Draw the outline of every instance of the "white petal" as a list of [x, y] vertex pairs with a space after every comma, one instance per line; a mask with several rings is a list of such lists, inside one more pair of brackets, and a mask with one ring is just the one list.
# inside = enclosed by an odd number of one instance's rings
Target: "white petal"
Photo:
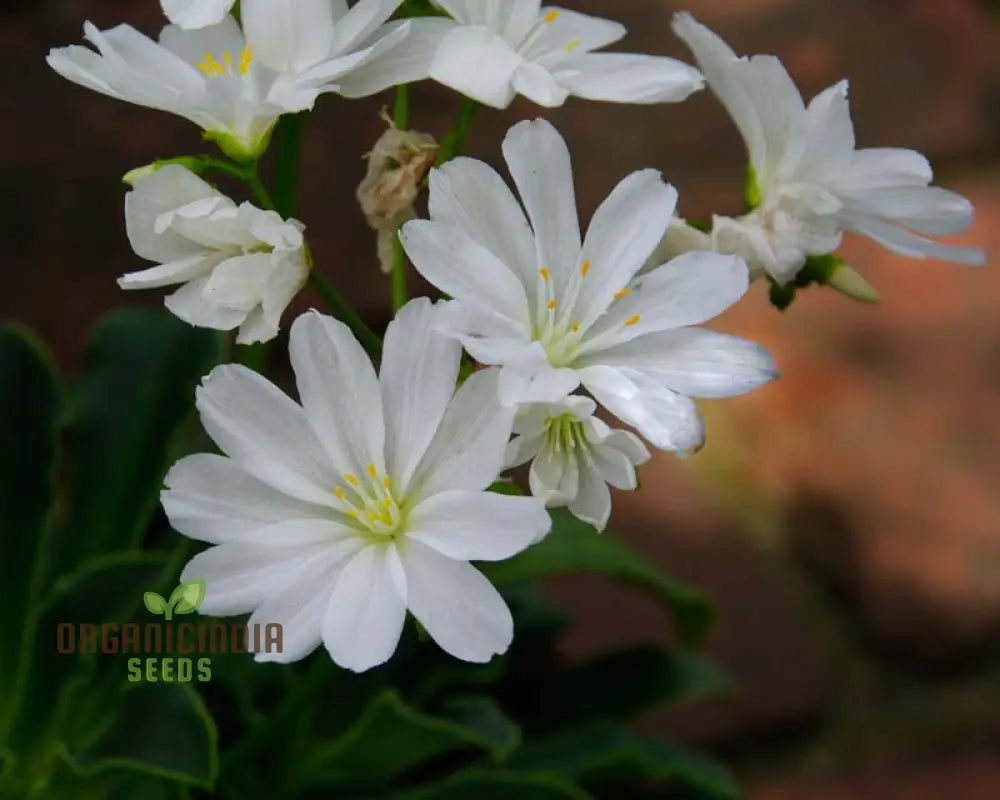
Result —
[[537, 63], [525, 62], [515, 71], [512, 80], [512, 84], [515, 91], [541, 106], [551, 108], [563, 105], [568, 97], [570, 92], [560, 84], [549, 70]]
[[551, 521], [542, 503], [531, 498], [505, 496], [489, 492], [447, 491], [428, 498], [417, 505], [408, 516], [408, 538], [420, 541], [447, 557], [458, 560], [497, 561], [512, 557], [543, 537], [551, 528]]
[[429, 300], [423, 298], [410, 302], [400, 310], [386, 332], [380, 377], [382, 399], [386, 420], [386, 466], [398, 490], [405, 494], [409, 481], [435, 434], [454, 394], [461, 357], [461, 345], [456, 341], [447, 339], [433, 330], [435, 310]]
[[197, 29], [218, 23], [227, 15], [235, 0], [160, 0], [164, 12], [171, 22], [185, 29]]
[[639, 104], [647, 104], [682, 101], [703, 87], [704, 81], [698, 70], [682, 62], [666, 57], [612, 53], [583, 53], [559, 65], [555, 75], [558, 82], [573, 95], [589, 100]]
[[571, 54], [586, 52], [610, 45], [624, 37], [627, 31], [624, 25], [614, 21], [584, 14], [563, 8], [545, 9], [542, 22], [536, 34], [531, 37], [526, 47], [522, 45], [522, 51], [527, 58], [541, 61], [550, 65], [562, 62]]
[[215, 265], [216, 259], [204, 254], [198, 254], [147, 269], [123, 275], [117, 282], [120, 288], [128, 290], [155, 288], [186, 282], [207, 275]]
[[851, 193], [862, 192], [873, 189], [909, 186], [926, 186], [933, 180], [933, 173], [930, 163], [922, 154], [912, 150], [892, 148], [866, 148], [853, 153], [850, 166], [843, 175], [832, 182], [835, 189], [842, 189]]
[[457, 26], [444, 35], [431, 62], [429, 73], [431, 78], [465, 95], [486, 105], [502, 109], [510, 105], [515, 93], [512, 84], [513, 74], [523, 60], [502, 37], [482, 27]]
[[540, 431], [515, 437], [509, 444], [505, 453], [505, 468], [514, 468], [522, 465], [533, 459], [540, 451], [546, 440], [545, 431]]
[[704, 426], [694, 402], [689, 398], [672, 391], [648, 376], [634, 369], [596, 366], [580, 371], [584, 386], [605, 408], [624, 422], [635, 428], [659, 449], [683, 452], [696, 451], [704, 445]]
[[272, 256], [266, 253], [253, 253], [227, 259], [213, 269], [203, 290], [206, 300], [231, 308], [248, 312], [259, 305], [261, 293], [273, 269]]
[[744, 394], [777, 377], [777, 368], [771, 355], [761, 346], [748, 340], [695, 327], [684, 328], [646, 335], [603, 352], [593, 360], [612, 367], [635, 369], [655, 378], [659, 383], [678, 393], [692, 397], [721, 398]]
[[611, 498], [609, 489], [596, 465], [588, 459], [580, 459], [580, 479], [579, 490], [575, 499], [568, 506], [571, 513], [578, 518], [592, 525], [600, 532], [604, 531], [611, 514]]
[[629, 431], [619, 430], [613, 430], [603, 443], [604, 447], [612, 447], [625, 455], [633, 465], [637, 466], [646, 463], [651, 459], [651, 455], [639, 437]]
[[429, 180], [429, 211], [432, 220], [451, 224], [461, 229], [472, 239], [488, 250], [517, 274], [525, 285], [534, 285], [538, 277], [534, 239], [531, 229], [515, 197], [501, 177], [489, 166], [480, 161], [469, 158], [457, 158], [432, 171]]
[[213, 616], [230, 616], [250, 612], [265, 601], [293, 585], [305, 569], [327, 561], [334, 550], [329, 543], [289, 547], [239, 542], [231, 542], [211, 547], [189, 561], [179, 577], [182, 582], [197, 579], [206, 581], [206, 596], [199, 609], [200, 613]]
[[901, 255], [919, 259], [932, 258], [973, 266], [983, 266], [986, 262], [985, 252], [975, 248], [942, 244], [922, 237], [903, 228], [872, 216], [853, 213], [844, 213], [841, 217], [845, 227], [870, 238], [891, 251]]
[[463, 231], [453, 225], [425, 220], [415, 220], [403, 226], [400, 237], [407, 254], [420, 274], [439, 289], [460, 301], [494, 313], [511, 321], [522, 331], [530, 328], [527, 300], [523, 286], [510, 268], [489, 251], [469, 238]]
[[298, 499], [325, 505], [332, 503], [332, 489], [339, 476], [329, 467], [329, 462], [301, 408], [276, 387], [259, 374], [240, 365], [224, 365], [213, 370], [196, 392], [196, 404], [206, 431], [223, 451], [255, 477]]
[[803, 150], [800, 159], [789, 153], [789, 160], [780, 166], [778, 172], [779, 176], [820, 183], [842, 176], [851, 164], [856, 141], [847, 98], [848, 88], [847, 81], [843, 81], [818, 94], [810, 104], [804, 117], [804, 129]]
[[591, 264], [586, 278], [581, 282], [574, 316], [586, 330], [612, 303], [615, 293], [627, 286], [661, 241], [676, 208], [677, 190], [663, 182], [660, 173], [654, 169], [634, 173], [623, 180], [597, 210], [591, 223], [583, 247], [583, 261]]
[[455, 561], [418, 542], [411, 542], [402, 557], [409, 589], [408, 608], [440, 647], [457, 658], [476, 663], [485, 663], [495, 655], [506, 651], [513, 639], [513, 621], [509, 610], [498, 592], [481, 573], [465, 561]]
[[503, 153], [532, 225], [537, 243], [536, 263], [549, 268], [556, 280], [558, 290], [565, 286], [569, 276], [579, 265], [581, 243], [570, 156], [566, 143], [553, 126], [544, 119], [520, 122], [510, 129], [503, 142]]
[[428, 450], [418, 469], [413, 483], [420, 496], [428, 497], [443, 491], [464, 489], [474, 491], [484, 490], [494, 482], [502, 470], [505, 450], [513, 425], [514, 409], [504, 408], [498, 403], [497, 370], [491, 369], [474, 373], [456, 393]]
[[554, 368], [546, 363], [536, 368], [524, 367], [515, 365], [505, 366], [501, 369], [498, 385], [499, 398], [502, 405], [509, 407], [515, 407], [523, 403], [551, 403], [560, 401], [572, 392], [579, 386], [580, 378], [575, 370], [567, 368]]
[[194, 280], [184, 285], [164, 300], [164, 305], [177, 317], [190, 325], [218, 330], [231, 330], [241, 324], [246, 316], [246, 312], [224, 307], [205, 297], [204, 289], [209, 277], [205, 276]]
[[305, 414], [340, 474], [328, 485], [331, 490], [344, 479], [344, 473], [363, 477], [371, 463], [379, 474], [385, 473], [384, 454], [385, 431], [380, 386], [371, 361], [347, 326], [332, 318], [315, 312], [299, 316], [292, 325], [289, 352]]
[[634, 490], [637, 486], [637, 480], [634, 465], [628, 456], [623, 452], [613, 447], [601, 445], [597, 445], [592, 448], [593, 467], [600, 475], [601, 480], [620, 490]]
[[[344, 97], [353, 98], [369, 96], [392, 86], [423, 80], [429, 76], [432, 60], [444, 36], [453, 26], [445, 19], [425, 17], [390, 23], [384, 26], [379, 32], [380, 38], [374, 51], [364, 62], [336, 80], [336, 91]], [[405, 34], [397, 39], [397, 33], [405, 28]]]
[[937, 187], [909, 186], [870, 189], [856, 194], [840, 194], [850, 212], [874, 215], [899, 223], [919, 233], [933, 236], [955, 234], [963, 231], [971, 225], [974, 217], [974, 206], [965, 198], [953, 192]]
[[299, 520], [314, 520], [332, 534], [335, 530], [326, 528], [329, 509], [301, 501], [285, 494], [252, 476], [231, 459], [213, 454], [198, 454], [181, 459], [171, 469], [164, 481], [167, 488], [161, 495], [161, 502], [173, 528], [187, 536], [208, 542], [217, 543], [245, 537], [251, 531], [278, 523]]
[[[610, 310], [587, 332], [583, 342], [582, 353], [594, 354], [645, 334], [702, 323], [717, 316], [743, 297], [749, 287], [749, 274], [746, 264], [741, 258], [696, 250], [678, 257], [668, 264], [659, 267], [644, 275], [632, 289], [630, 294], [615, 301]], [[594, 355], [583, 360], [588, 363], [599, 356]]]
[[300, 72], [316, 64], [330, 55], [333, 43], [334, 23], [331, 0], [295, 0], [291, 2], [275, 2], [271, 0], [243, 0], [241, 4], [241, 16], [248, 43], [254, 54], [266, 65], [279, 72], [290, 70]]
[[254, 657], [257, 662], [293, 663], [309, 655], [322, 643], [322, 626], [326, 612], [329, 607], [333, 588], [345, 561], [357, 553], [363, 545], [359, 539], [350, 539], [329, 552], [325, 558], [301, 570], [295, 582], [260, 605], [248, 620], [248, 626], [259, 625], [262, 632], [268, 624], [280, 624], [282, 628], [281, 652], [269, 652], [262, 648]]
[[561, 507], [574, 500], [579, 493], [580, 469], [579, 460], [575, 455], [556, 451], [552, 446], [545, 446], [531, 464], [529, 472], [529, 483], [532, 495], [544, 502], [547, 507]]
[[388, 661], [396, 649], [402, 630], [406, 612], [406, 599], [400, 595], [392, 575], [393, 569], [391, 562], [398, 558], [394, 547], [368, 545], [345, 565], [337, 578], [322, 625], [322, 639], [333, 660], [340, 666], [359, 673]]
[[359, 0], [348, 12], [337, 20], [333, 51], [339, 53], [367, 43], [385, 24], [401, 4], [403, 0]]

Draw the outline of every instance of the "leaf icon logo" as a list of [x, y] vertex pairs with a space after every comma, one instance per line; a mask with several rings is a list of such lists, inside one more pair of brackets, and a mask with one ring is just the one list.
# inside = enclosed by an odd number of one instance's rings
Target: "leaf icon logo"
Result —
[[154, 614], [164, 616], [165, 620], [170, 621], [174, 614], [183, 615], [194, 613], [205, 599], [207, 588], [205, 580], [196, 579], [182, 583], [171, 593], [169, 600], [165, 600], [162, 596], [155, 592], [144, 592], [143, 601], [146, 609]]

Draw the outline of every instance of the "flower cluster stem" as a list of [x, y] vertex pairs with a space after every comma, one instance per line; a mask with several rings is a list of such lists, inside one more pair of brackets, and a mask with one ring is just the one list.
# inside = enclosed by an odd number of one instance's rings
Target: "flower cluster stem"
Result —
[[446, 136], [438, 153], [437, 165], [439, 166], [459, 156], [464, 151], [471, 125], [480, 108], [480, 104], [473, 100], [466, 98], [463, 102], [458, 121], [455, 126]]
[[[407, 265], [405, 252], [397, 234], [393, 242], [394, 261], [391, 276], [391, 301], [393, 313], [397, 312], [407, 302], [408, 294], [406, 269]], [[410, 87], [404, 84], [397, 87], [396, 92], [393, 119], [396, 129], [404, 131], [409, 129], [410, 93]]]

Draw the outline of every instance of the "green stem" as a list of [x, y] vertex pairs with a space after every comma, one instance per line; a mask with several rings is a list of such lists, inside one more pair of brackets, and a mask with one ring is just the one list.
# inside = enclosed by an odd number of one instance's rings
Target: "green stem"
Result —
[[276, 150], [276, 167], [274, 189], [274, 201], [276, 210], [284, 219], [298, 215], [302, 146], [306, 114], [283, 115], [278, 124], [274, 136], [274, 143]]
[[480, 107], [479, 103], [466, 97], [463, 102], [459, 118], [455, 126], [446, 136], [438, 153], [437, 164], [439, 166], [460, 155], [464, 150], [472, 123]]
[[383, 345], [380, 339], [364, 322], [361, 318], [339, 295], [323, 276], [314, 269], [310, 269], [309, 282], [331, 309], [334, 315], [348, 326], [359, 340], [367, 352], [374, 358], [379, 358]]
[[[391, 277], [391, 299], [392, 309], [394, 313], [404, 306], [408, 299], [408, 295], [405, 253], [397, 234], [393, 242], [394, 261]], [[397, 87], [395, 100], [394, 115], [394, 125], [399, 130], [406, 131], [409, 127], [410, 87], [404, 84]]]

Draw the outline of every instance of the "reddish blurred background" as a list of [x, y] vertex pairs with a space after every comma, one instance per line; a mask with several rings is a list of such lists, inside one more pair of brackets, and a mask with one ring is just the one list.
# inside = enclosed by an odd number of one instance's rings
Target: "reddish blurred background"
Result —
[[[843, 253], [883, 294], [880, 307], [859, 306], [829, 291], [809, 290], [784, 315], [771, 309], [760, 285], [719, 326], [764, 342], [777, 356], [784, 378], [744, 399], [706, 404], [710, 445], [689, 462], [661, 456], [644, 471], [642, 491], [617, 497], [613, 528], [674, 572], [717, 595], [722, 613], [710, 649], [734, 674], [739, 690], [734, 698], [650, 718], [645, 725], [721, 751], [743, 771], [755, 800], [934, 800], [961, 791], [965, 800], [997, 800], [1000, 782], [1000, 284], [995, 271], [902, 260], [864, 242], [849, 240]], [[151, 33], [161, 24], [156, 0], [6, 0], [0, 11], [0, 176], [1, 318], [22, 321], [50, 341], [68, 375], [78, 368], [85, 333], [103, 311], [114, 305], [159, 303], [157, 293], [121, 295], [113, 279], [138, 265], [124, 238], [120, 174], [156, 158], [203, 150], [196, 130], [183, 121], [102, 98], [58, 79], [43, 63], [47, 47], [78, 41], [85, 18], [104, 28], [125, 20]], [[780, 54], [807, 96], [847, 76], [860, 146], [912, 146], [932, 157], [940, 182], [969, 196], [978, 206], [977, 224], [963, 240], [1000, 253], [1000, 19], [983, 0], [605, 0], [566, 0], [577, 10], [620, 19], [629, 25], [628, 49], [688, 57], [668, 29], [672, 13], [684, 6], [720, 32], [740, 51]], [[584, 217], [628, 171], [655, 165], [681, 190], [681, 213], [691, 218], [738, 211], [744, 156], [739, 138], [718, 103], [706, 92], [681, 107], [626, 108], [577, 102], [547, 113], [572, 144]], [[366, 152], [382, 130], [379, 97], [363, 101], [323, 99], [307, 130], [303, 212], [319, 264], [376, 325], [388, 319], [387, 288], [376, 267], [373, 238], [353, 200]], [[570, 655], [669, 634], [660, 610], [630, 592], [594, 579], [554, 582], [552, 592], [580, 621], [564, 645]], [[501, 135], [512, 122], [541, 112], [520, 102], [504, 113], [483, 113], [469, 142], [472, 154], [497, 164]], [[441, 136], [458, 110], [454, 96], [424, 84], [415, 93], [414, 126]]]

